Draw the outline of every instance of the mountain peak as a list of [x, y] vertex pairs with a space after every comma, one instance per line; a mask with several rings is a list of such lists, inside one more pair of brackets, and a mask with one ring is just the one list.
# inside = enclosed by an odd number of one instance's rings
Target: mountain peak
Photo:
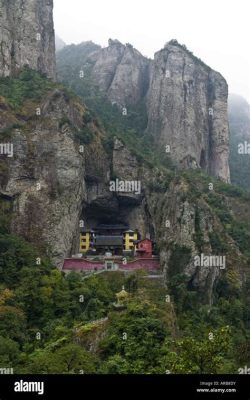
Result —
[[111, 37], [108, 41], [108, 45], [111, 46], [118, 46], [116, 45], [120, 46], [124, 47], [124, 46], [120, 41], [116, 39], [111, 39]]
[[168, 45], [181, 46], [182, 46], [178, 41], [177, 39], [171, 39], [171, 40], [165, 43], [164, 47], [167, 47]]

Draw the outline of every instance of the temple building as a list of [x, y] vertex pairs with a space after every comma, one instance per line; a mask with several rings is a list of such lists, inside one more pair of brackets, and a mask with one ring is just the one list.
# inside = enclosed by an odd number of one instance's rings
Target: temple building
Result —
[[147, 239], [140, 240], [136, 242], [137, 247], [136, 249], [136, 253], [139, 257], [144, 258], [150, 258], [152, 257], [153, 249], [153, 243], [150, 239], [146, 238]]
[[87, 229], [82, 228], [80, 234], [80, 253], [85, 253], [92, 247], [93, 243], [93, 241], [94, 231], [90, 230], [85, 230]]
[[135, 241], [139, 240], [138, 239], [138, 233], [132, 230], [128, 230], [123, 233], [123, 247], [125, 251], [132, 251], [136, 250], [136, 246]]
[[139, 236], [137, 231], [130, 230], [127, 225], [118, 224], [112, 225], [101, 224], [93, 230], [83, 229], [82, 227], [80, 234], [80, 253], [86, 254], [87, 253], [91, 254], [102, 255], [109, 252], [113, 255], [135, 254], [136, 249], [136, 243], [138, 240]]
[[[68, 271], [80, 271], [88, 273], [103, 271], [118, 271], [116, 270], [127, 271], [138, 270], [142, 269], [151, 272], [160, 270], [160, 262], [159, 258], [155, 253], [154, 243], [150, 238], [148, 233], [147, 238], [141, 239], [138, 231], [129, 229], [127, 225], [120, 224], [110, 225], [101, 224], [92, 229], [81, 229], [80, 234], [80, 253], [64, 260], [63, 270]], [[117, 308], [122, 307], [119, 301], [113, 305]], [[121, 298], [124, 294], [124, 290], [118, 294]]]

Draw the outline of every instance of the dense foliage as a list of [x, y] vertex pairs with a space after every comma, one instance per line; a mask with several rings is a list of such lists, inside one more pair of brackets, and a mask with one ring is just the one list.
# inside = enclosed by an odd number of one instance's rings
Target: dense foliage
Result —
[[4, 97], [12, 107], [17, 108], [21, 106], [25, 100], [35, 100], [39, 99], [49, 90], [56, 87], [56, 84], [46, 78], [37, 72], [25, 67], [21, 72], [16, 78], [0, 78], [0, 96]]
[[[240, 299], [233, 301], [222, 296], [219, 303], [208, 311], [208, 307], [199, 305], [195, 292], [187, 291], [182, 274], [171, 278], [170, 291], [175, 298], [178, 321], [176, 321], [172, 302], [166, 301], [167, 290], [158, 279], [150, 280], [142, 271], [126, 276], [121, 272], [111, 272], [86, 279], [80, 274], [72, 273], [65, 275], [51, 266], [48, 260], [43, 260], [40, 266], [36, 264], [37, 255], [35, 250], [20, 238], [7, 234], [0, 234], [0, 364], [2, 368], [13, 367], [15, 372], [24, 373], [179, 373], [202, 373], [237, 372], [238, 367], [249, 361], [249, 354], [244, 352], [249, 338], [242, 319], [243, 308]], [[121, 290], [124, 285], [129, 295], [124, 307], [116, 309], [114, 305], [116, 298], [115, 294]]]

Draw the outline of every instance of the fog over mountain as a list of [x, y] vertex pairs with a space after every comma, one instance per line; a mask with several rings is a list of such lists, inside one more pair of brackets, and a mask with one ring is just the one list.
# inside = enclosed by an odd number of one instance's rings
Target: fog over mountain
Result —
[[[238, 93], [250, 101], [250, 51], [248, 53], [250, 32], [249, 15], [249, 0], [239, 0], [235, 2], [224, 0], [210, 0], [207, 4], [197, 0], [177, 0], [173, 1], [161, 0], [150, 1], [144, 6], [138, 1], [128, 0], [124, 3], [113, 0], [104, 1], [94, 0], [87, 2], [80, 0], [72, 0], [69, 7], [68, 0], [54, 0], [54, 9], [55, 28], [58, 35], [68, 44], [91, 40], [104, 47], [110, 37], [117, 39], [123, 43], [131, 43], [145, 56], [153, 58], [156, 51], [173, 38], [183, 44], [212, 68], [220, 72], [228, 82], [230, 92]], [[236, 21], [240, 21], [235, 29]]]
[[229, 93], [228, 103], [229, 119], [230, 125], [236, 127], [237, 125], [237, 131], [235, 132], [237, 135], [241, 134], [245, 136], [250, 136], [250, 106], [246, 99], [243, 97], [237, 94], [233, 93]]
[[56, 51], [60, 51], [62, 49], [66, 46], [66, 43], [57, 35], [55, 35], [55, 39]]
[[250, 150], [250, 106], [247, 101], [243, 97], [236, 94], [230, 94], [228, 101], [228, 112], [230, 132], [230, 157], [229, 159], [230, 163], [231, 177], [232, 183], [242, 186], [249, 190], [250, 190], [250, 178], [249, 174], [250, 166], [250, 154], [239, 154], [239, 146], [244, 145], [245, 148], [249, 143], [249, 152]]

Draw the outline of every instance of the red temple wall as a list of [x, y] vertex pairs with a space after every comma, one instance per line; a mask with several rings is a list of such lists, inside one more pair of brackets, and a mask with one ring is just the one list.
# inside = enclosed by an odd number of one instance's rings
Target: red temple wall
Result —
[[[80, 271], [100, 270], [105, 269], [105, 262], [100, 262], [88, 261], [84, 259], [65, 259], [64, 261], [63, 270], [75, 270]], [[127, 264], [123, 264], [120, 260], [114, 263], [119, 264], [119, 269], [124, 270], [134, 270], [138, 269], [155, 270], [159, 270], [160, 266], [159, 260], [150, 258], [145, 258], [141, 259], [137, 259], [133, 261], [127, 262]]]

